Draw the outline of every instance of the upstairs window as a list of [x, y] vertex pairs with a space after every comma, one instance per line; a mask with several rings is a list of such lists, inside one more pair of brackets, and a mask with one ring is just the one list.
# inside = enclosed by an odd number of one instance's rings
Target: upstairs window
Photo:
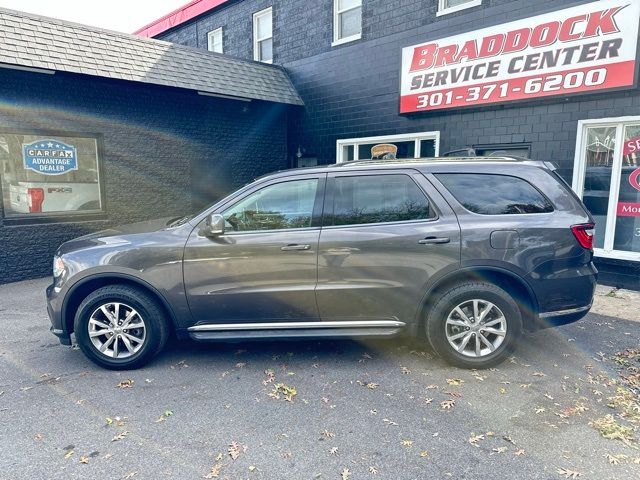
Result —
[[272, 63], [273, 59], [273, 43], [272, 20], [272, 8], [271, 7], [256, 13], [253, 16], [254, 59], [255, 60], [267, 63]]
[[333, 45], [345, 43], [361, 38], [362, 26], [362, 0], [334, 0], [334, 40]]
[[437, 16], [444, 15], [446, 14], [481, 5], [482, 0], [439, 0]]
[[219, 53], [223, 53], [223, 31], [222, 26], [208, 33], [208, 50], [212, 52]]

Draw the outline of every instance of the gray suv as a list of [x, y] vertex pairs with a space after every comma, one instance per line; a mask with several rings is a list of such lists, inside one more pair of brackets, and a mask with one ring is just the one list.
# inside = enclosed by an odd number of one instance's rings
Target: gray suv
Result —
[[469, 368], [484, 368], [500, 362], [511, 352], [522, 332], [578, 321], [589, 311], [598, 274], [592, 262], [594, 222], [584, 206], [549, 163], [502, 157], [498, 158], [443, 158], [400, 161], [361, 161], [275, 173], [253, 182], [193, 217], [145, 222], [91, 234], [62, 244], [54, 259], [54, 283], [46, 290], [53, 333], [67, 346], [73, 332], [80, 348], [93, 361], [106, 368], [121, 369], [140, 367], [161, 351], [170, 335], [202, 341], [355, 337], [384, 337], [402, 334], [420, 338], [451, 364]]

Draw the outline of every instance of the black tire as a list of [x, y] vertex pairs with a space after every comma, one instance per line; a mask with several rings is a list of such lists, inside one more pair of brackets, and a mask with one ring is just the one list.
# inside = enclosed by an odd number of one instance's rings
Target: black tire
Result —
[[[164, 348], [169, 336], [168, 323], [163, 310], [158, 304], [156, 300], [143, 290], [133, 287], [121, 285], [110, 285], [98, 289], [87, 296], [80, 305], [75, 316], [74, 331], [77, 343], [84, 354], [93, 362], [107, 369], [120, 370], [134, 369], [141, 367], [147, 363]], [[112, 358], [100, 352], [97, 347], [93, 344], [89, 334], [89, 322], [92, 315], [98, 308], [110, 302], [118, 302], [134, 308], [143, 320], [145, 327], [145, 336], [138, 351], [126, 358]]]
[[[426, 317], [426, 331], [427, 337], [433, 349], [445, 360], [452, 365], [463, 368], [482, 369], [497, 365], [513, 352], [522, 331], [522, 316], [517, 304], [507, 292], [493, 284], [476, 282], [459, 284], [443, 292], [433, 299], [432, 307]], [[468, 356], [461, 353], [452, 346], [447, 338], [447, 326], [446, 322], [449, 315], [456, 307], [474, 299], [491, 302], [501, 311], [506, 321], [506, 332], [501, 343], [493, 352], [477, 357]], [[477, 334], [473, 334], [470, 341], [474, 342]], [[498, 338], [494, 334], [489, 338]]]

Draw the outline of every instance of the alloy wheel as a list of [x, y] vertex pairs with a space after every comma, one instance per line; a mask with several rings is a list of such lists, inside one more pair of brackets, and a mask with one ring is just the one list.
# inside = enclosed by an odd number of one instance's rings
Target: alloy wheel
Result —
[[146, 325], [141, 315], [132, 307], [126, 304], [118, 302], [109, 302], [98, 307], [92, 314], [88, 323], [88, 333], [92, 344], [101, 354], [114, 359], [122, 359], [130, 357], [138, 352], [143, 347], [146, 337]]
[[449, 314], [445, 323], [446, 337], [449, 343], [458, 353], [468, 357], [483, 357], [491, 354], [498, 349], [505, 339], [507, 331], [507, 321], [502, 311], [494, 304], [486, 300], [478, 299], [471, 299], [463, 302], [456, 306]]

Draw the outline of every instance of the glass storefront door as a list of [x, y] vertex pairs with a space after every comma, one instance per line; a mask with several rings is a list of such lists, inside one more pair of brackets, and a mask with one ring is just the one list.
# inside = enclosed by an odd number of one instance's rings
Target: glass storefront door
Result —
[[595, 251], [597, 256], [627, 259], [640, 260], [640, 118], [626, 118], [617, 120], [580, 121], [576, 151], [576, 160], [573, 179], [573, 188], [581, 197], [596, 221]]

